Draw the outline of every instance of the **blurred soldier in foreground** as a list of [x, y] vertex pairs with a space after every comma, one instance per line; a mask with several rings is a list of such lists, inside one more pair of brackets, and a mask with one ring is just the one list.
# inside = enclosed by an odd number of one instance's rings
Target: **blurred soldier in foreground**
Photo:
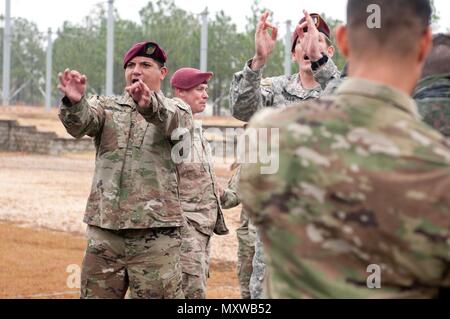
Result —
[[[247, 122], [257, 110], [269, 106], [278, 107], [313, 98], [318, 98], [324, 89], [330, 81], [339, 77], [339, 73], [334, 63], [331, 59], [335, 51], [330, 39], [330, 29], [324, 20], [317, 14], [309, 14], [304, 10], [304, 17], [300, 20], [292, 37], [292, 58], [298, 65], [299, 73], [289, 76], [281, 76], [262, 79], [262, 72], [276, 44], [277, 28], [267, 22], [269, 13], [267, 12], [262, 15], [256, 29], [255, 40], [255, 56], [245, 64], [244, 70], [235, 74], [233, 78], [230, 90], [230, 106], [234, 117]], [[265, 298], [263, 283], [266, 271], [262, 241], [256, 235], [255, 251], [252, 276], [250, 283], [251, 299]], [[267, 32], [272, 29], [271, 35]]]
[[441, 132], [444, 136], [450, 137], [450, 35], [438, 34], [433, 39], [433, 47], [426, 61], [422, 74], [422, 78], [417, 86], [413, 96], [418, 106], [419, 113], [425, 122]]
[[[246, 62], [244, 69], [234, 75], [230, 90], [230, 104], [232, 115], [239, 120], [248, 121], [257, 110], [269, 106], [283, 106], [304, 100], [319, 97], [330, 80], [339, 77], [339, 73], [332, 59], [334, 51], [330, 38], [330, 29], [324, 20], [317, 14], [309, 14], [304, 10], [305, 17], [300, 20], [293, 35], [292, 42], [292, 58], [298, 65], [299, 73], [288, 76], [280, 76], [262, 79], [262, 72], [275, 46], [277, 37], [277, 28], [267, 21], [269, 13], [264, 13], [261, 17], [256, 28], [255, 41], [255, 56], [250, 60]], [[272, 30], [271, 35], [267, 30]]]
[[[216, 180], [210, 146], [205, 136], [200, 122], [195, 122], [191, 156], [178, 166], [180, 177], [180, 195], [181, 205], [186, 219], [186, 224], [182, 231], [183, 242], [182, 247], [181, 263], [183, 276], [183, 291], [186, 299], [204, 299], [206, 295], [207, 278], [209, 277], [209, 267], [211, 240], [213, 233], [220, 235], [229, 234], [225, 223], [220, 202], [220, 188]], [[181, 68], [174, 73], [171, 79], [171, 85], [175, 91], [176, 100], [181, 100], [189, 105], [193, 114], [204, 112], [208, 98], [207, 92], [209, 79], [213, 76], [213, 72], [204, 72], [191, 68]]]
[[[242, 208], [240, 218], [240, 226], [236, 230], [238, 242], [237, 269], [237, 273], [240, 286], [241, 298], [244, 299], [251, 299], [250, 283], [253, 272], [253, 261], [255, 254], [256, 228], [250, 220], [246, 211]], [[241, 202], [238, 192], [238, 188], [241, 166], [238, 166], [235, 171], [228, 184], [228, 187], [222, 192], [221, 199], [222, 207], [225, 209], [229, 209], [238, 206]]]
[[[415, 103], [410, 97], [419, 77], [432, 40], [430, 24], [431, 9], [429, 0], [349, 0], [347, 10], [348, 26], [336, 29], [337, 43], [349, 62], [349, 76], [330, 98], [308, 101], [283, 110], [266, 110], [254, 116], [248, 128], [280, 128], [280, 142], [270, 147], [279, 148], [280, 170], [274, 175], [260, 175], [260, 164], [244, 164], [241, 174], [240, 187], [243, 203], [262, 234], [270, 267], [269, 296], [277, 298], [421, 298], [437, 297], [441, 288], [450, 287], [450, 217], [450, 146], [442, 135], [420, 121]], [[378, 15], [380, 28], [370, 28], [367, 23], [369, 14], [367, 9], [375, 4], [381, 11]]]
[[183, 223], [183, 213], [179, 202], [176, 166], [171, 157], [171, 149], [175, 142], [171, 138], [176, 128], [192, 128], [192, 114], [189, 106], [181, 101], [166, 98], [160, 90], [160, 84], [167, 73], [165, 52], [154, 42], [142, 42], [134, 45], [124, 56], [124, 64], [126, 84], [125, 92], [119, 97], [94, 96], [85, 97], [87, 78], [77, 71], [66, 69], [59, 77], [59, 89], [64, 94], [59, 117], [69, 133], [78, 139], [86, 135], [94, 138], [96, 149], [96, 163], [91, 192], [88, 201], [84, 220], [88, 225], [87, 232], [88, 244], [82, 267], [81, 282], [81, 298], [123, 298], [129, 286], [131, 298], [183, 298], [180, 261], [181, 235], [180, 227]]

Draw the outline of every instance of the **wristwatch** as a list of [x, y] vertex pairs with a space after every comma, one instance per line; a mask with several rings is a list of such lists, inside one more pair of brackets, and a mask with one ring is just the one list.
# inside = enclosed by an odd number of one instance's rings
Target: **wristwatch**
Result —
[[315, 71], [323, 65], [327, 63], [329, 59], [329, 58], [325, 53], [321, 53], [323, 57], [318, 60], [313, 62], [311, 62], [311, 68], [314, 72]]

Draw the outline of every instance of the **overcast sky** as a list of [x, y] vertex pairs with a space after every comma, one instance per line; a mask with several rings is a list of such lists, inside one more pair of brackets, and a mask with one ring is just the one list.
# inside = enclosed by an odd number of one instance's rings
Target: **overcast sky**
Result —
[[[107, 3], [108, 0], [11, 0], [11, 16], [16, 17], [23, 17], [36, 23], [41, 31], [46, 31], [49, 27], [54, 31], [61, 27], [64, 21], [69, 21], [75, 23], [81, 22], [83, 18], [88, 15], [97, 3]], [[328, 15], [341, 20], [345, 21], [345, 12], [346, 0], [261, 0], [261, 4], [274, 12], [273, 22], [280, 24], [280, 34], [284, 33], [284, 22], [289, 19], [296, 23], [301, 16], [303, 7], [312, 12], [323, 12]], [[245, 17], [250, 14], [252, 0], [175, 0], [176, 5], [193, 13], [199, 13], [207, 6], [211, 14], [221, 10], [231, 17], [242, 31], [245, 24]], [[139, 22], [139, 11], [150, 0], [113, 0], [121, 18]], [[450, 30], [450, 0], [435, 0], [436, 7], [441, 17], [440, 31]], [[0, 4], [0, 14], [4, 14], [5, 8], [5, 0]]]

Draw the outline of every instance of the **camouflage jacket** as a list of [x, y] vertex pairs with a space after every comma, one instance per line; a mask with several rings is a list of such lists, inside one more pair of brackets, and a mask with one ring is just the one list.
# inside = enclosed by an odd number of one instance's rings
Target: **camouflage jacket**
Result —
[[186, 217], [196, 230], [206, 235], [211, 236], [213, 232], [219, 235], [229, 234], [225, 223], [220, 202], [219, 189], [214, 171], [210, 145], [203, 133], [203, 130], [200, 123], [195, 121], [191, 156], [185, 162], [178, 164], [178, 168], [180, 176], [180, 199], [183, 210]]
[[240, 187], [243, 203], [262, 235], [267, 259], [270, 269], [268, 288], [271, 297], [282, 298], [426, 298], [436, 296], [441, 288], [450, 286], [450, 145], [443, 136], [420, 121], [414, 101], [407, 95], [390, 87], [361, 79], [348, 78], [337, 90], [333, 97], [304, 102], [298, 107], [260, 112], [250, 123], [250, 128], [280, 128], [279, 145], [268, 145], [279, 149], [280, 170], [274, 175], [260, 175], [260, 164], [244, 164], [241, 174]]
[[183, 220], [178, 191], [177, 169], [171, 158], [172, 141], [171, 134], [177, 127], [192, 128], [192, 114], [188, 105], [167, 98], [161, 93], [154, 94], [151, 99], [151, 107], [142, 110], [127, 93], [118, 97], [93, 96], [89, 98], [83, 97], [79, 103], [73, 105], [64, 97], [59, 116], [69, 134], [77, 138], [87, 135], [94, 138], [96, 149], [96, 162], [91, 191], [87, 204], [84, 221], [88, 224], [108, 229], [134, 229], [181, 226]]
[[263, 68], [255, 71], [250, 68], [252, 60], [248, 61], [243, 70], [234, 74], [230, 89], [230, 106], [232, 115], [236, 118], [243, 121], [248, 121], [255, 112], [264, 107], [287, 105], [311, 98], [318, 98], [327, 85], [329, 81], [335, 78], [339, 78], [339, 72], [333, 61], [330, 58], [326, 64], [316, 71], [314, 71], [314, 78], [320, 85], [312, 89], [305, 89], [300, 85], [299, 73], [288, 76], [279, 76], [262, 79]]
[[448, 137], [450, 136], [450, 74], [446, 74], [442, 75], [438, 75], [426, 77], [419, 82], [415, 90], [413, 97], [417, 103], [419, 112], [425, 122], [439, 131], [444, 135]]
[[239, 166], [234, 173], [230, 179], [228, 183], [228, 186], [224, 191], [221, 198], [222, 207], [226, 209], [229, 209], [238, 206], [241, 202], [240, 198], [238, 195], [237, 189], [238, 187], [240, 175], [241, 166]]

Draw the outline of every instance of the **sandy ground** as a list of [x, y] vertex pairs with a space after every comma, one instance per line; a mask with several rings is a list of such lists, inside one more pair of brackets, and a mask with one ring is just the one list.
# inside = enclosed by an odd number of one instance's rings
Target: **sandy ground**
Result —
[[[61, 157], [16, 153], [0, 153], [0, 222], [0, 262], [0, 298], [69, 298], [78, 297], [77, 290], [67, 289], [66, 281], [68, 274], [65, 270], [69, 264], [80, 265], [85, 245], [84, 235], [85, 225], [82, 220], [87, 198], [89, 193], [94, 166], [94, 158], [92, 154], [69, 154]], [[237, 254], [237, 243], [235, 231], [239, 224], [240, 207], [225, 211], [225, 217], [231, 234], [224, 236], [214, 236], [212, 240], [211, 262], [211, 277], [208, 283], [208, 298], [239, 298], [239, 292], [235, 269]], [[228, 165], [219, 163], [215, 168], [220, 183], [225, 186], [231, 173]]]
[[[35, 227], [68, 232], [81, 235], [85, 233], [85, 225], [82, 221], [87, 199], [89, 194], [94, 167], [94, 158], [92, 154], [70, 154], [61, 157], [18, 153], [0, 153], [0, 215], [0, 220], [18, 222], [27, 227]], [[235, 230], [239, 224], [239, 208], [224, 211], [226, 220], [230, 230], [230, 234], [225, 236], [214, 236], [212, 240], [212, 258], [234, 262], [236, 261], [237, 245]], [[216, 173], [221, 184], [225, 187], [231, 173], [228, 165], [219, 163], [216, 166]]]
[[[30, 299], [62, 299], [79, 298], [79, 281], [80, 267], [86, 243], [83, 237], [67, 233], [25, 227], [10, 223], [0, 223], [0, 298], [17, 299], [25, 298]], [[210, 275], [208, 282], [206, 298], [217, 299], [239, 298], [239, 291], [234, 263], [220, 260], [212, 259]]]
[[[78, 297], [78, 290], [68, 289], [66, 284], [67, 274], [66, 269], [69, 264], [80, 265], [85, 245], [84, 235], [85, 225], [82, 221], [86, 202], [89, 194], [94, 167], [94, 154], [90, 153], [67, 154], [60, 156], [50, 156], [20, 153], [0, 152], [0, 298], [69, 298]], [[212, 240], [211, 261], [211, 277], [208, 283], [208, 298], [240, 298], [235, 268], [237, 257], [237, 243], [235, 230], [239, 224], [240, 207], [224, 211], [230, 234], [225, 236], [214, 236]], [[52, 131], [62, 137], [69, 137], [57, 117], [57, 108], [47, 114], [42, 107], [0, 107], [0, 119], [15, 119], [22, 125], [36, 125], [39, 131]], [[230, 176], [230, 163], [220, 162], [215, 163], [216, 174], [221, 185], [225, 187]], [[239, 121], [229, 118], [217, 118], [202, 118], [203, 123], [222, 125], [239, 125]]]

